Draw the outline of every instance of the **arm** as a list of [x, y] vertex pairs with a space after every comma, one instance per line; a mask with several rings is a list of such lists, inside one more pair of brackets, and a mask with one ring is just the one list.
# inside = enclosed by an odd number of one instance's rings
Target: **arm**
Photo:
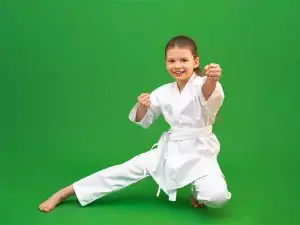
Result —
[[148, 107], [147, 107], [139, 102], [134, 105], [129, 114], [129, 120], [140, 126], [144, 128], [146, 128], [150, 127], [157, 118], [161, 115], [161, 111], [160, 106], [157, 99], [158, 99], [158, 92], [159, 91], [155, 90], [150, 94], [149, 105]]
[[219, 81], [210, 80], [209, 78], [205, 77], [203, 79], [202, 77], [202, 82], [200, 81], [198, 85], [199, 91], [199, 96], [202, 107], [203, 106], [214, 114], [217, 112], [222, 105], [225, 97], [224, 92], [222, 86]]
[[136, 111], [136, 117], [135, 121], [138, 122], [139, 122], [143, 119], [147, 112], [147, 109], [145, 109], [140, 106], [139, 105]]
[[224, 92], [222, 86], [218, 80], [221, 75], [221, 68], [216, 64], [209, 64], [211, 65], [205, 67], [205, 72], [207, 76], [197, 79], [197, 83], [199, 96], [200, 101], [206, 115], [211, 123], [213, 122], [219, 110], [223, 103], [224, 99]]
[[202, 87], [203, 98], [204, 96], [205, 100], [208, 100], [211, 96], [215, 90], [217, 85], [217, 81], [215, 80], [214, 80], [207, 78]]
[[219, 65], [217, 64], [210, 64], [206, 66], [205, 65], [204, 71], [205, 69], [205, 74], [207, 75], [206, 79], [203, 85], [202, 86], [202, 92], [205, 99], [208, 100], [214, 92], [217, 86], [218, 81], [221, 75], [221, 71], [222, 71]]
[[199, 92], [199, 99], [204, 111], [204, 116], [206, 117], [206, 121], [210, 124], [214, 124], [215, 118], [221, 107], [223, 103], [225, 95], [221, 84], [217, 81], [207, 81], [205, 76], [202, 82], [203, 82], [201, 86], [201, 83], [198, 88]]

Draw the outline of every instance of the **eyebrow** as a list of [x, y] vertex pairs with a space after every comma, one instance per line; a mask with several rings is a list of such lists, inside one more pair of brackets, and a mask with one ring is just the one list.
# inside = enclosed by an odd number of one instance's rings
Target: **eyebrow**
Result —
[[[185, 56], [183, 57], [179, 57], [179, 59], [189, 59], [189, 58]], [[177, 58], [171, 57], [167, 57], [168, 60], [176, 59]]]

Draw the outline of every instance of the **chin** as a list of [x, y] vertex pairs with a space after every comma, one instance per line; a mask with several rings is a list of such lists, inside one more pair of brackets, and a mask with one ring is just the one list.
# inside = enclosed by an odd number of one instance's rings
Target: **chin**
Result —
[[171, 76], [175, 79], [179, 81], [186, 81], [192, 76], [190, 75], [185, 74], [183, 75], [177, 76], [177, 75], [172, 74]]

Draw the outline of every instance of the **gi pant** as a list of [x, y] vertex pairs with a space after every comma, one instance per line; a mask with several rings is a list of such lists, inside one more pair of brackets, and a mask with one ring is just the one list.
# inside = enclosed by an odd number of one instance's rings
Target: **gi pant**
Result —
[[[84, 206], [104, 196], [114, 192], [122, 190], [122, 189], [143, 179], [150, 176], [150, 175], [146, 169], [156, 155], [155, 156], [155, 151], [149, 151], [139, 155], [119, 165], [112, 166], [90, 175], [74, 183], [73, 186], [74, 190], [80, 204]], [[191, 183], [193, 196], [201, 203], [204, 203], [207, 207], [218, 208], [223, 206], [231, 197], [231, 195], [228, 191], [226, 182], [221, 174], [211, 174], [200, 178]]]

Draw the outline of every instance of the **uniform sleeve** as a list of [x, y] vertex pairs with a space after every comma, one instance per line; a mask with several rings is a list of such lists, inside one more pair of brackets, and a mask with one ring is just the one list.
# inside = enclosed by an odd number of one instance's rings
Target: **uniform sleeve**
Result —
[[159, 103], [158, 96], [159, 98], [158, 91], [159, 93], [158, 89], [156, 89], [150, 94], [150, 98], [151, 104], [141, 121], [137, 122], [136, 119], [136, 115], [137, 109], [139, 105], [138, 103], [135, 104], [131, 110], [129, 114], [129, 120], [138, 125], [144, 128], [147, 128], [151, 126], [154, 122], [161, 114], [161, 109]]
[[225, 95], [224, 94], [223, 88], [220, 82], [218, 81], [215, 89], [211, 96], [206, 100], [204, 96], [202, 91], [202, 87], [205, 82], [207, 78], [208, 77], [202, 77], [196, 81], [197, 90], [201, 105], [203, 106], [205, 111], [207, 115], [214, 118], [218, 112], [222, 105], [224, 100]]

